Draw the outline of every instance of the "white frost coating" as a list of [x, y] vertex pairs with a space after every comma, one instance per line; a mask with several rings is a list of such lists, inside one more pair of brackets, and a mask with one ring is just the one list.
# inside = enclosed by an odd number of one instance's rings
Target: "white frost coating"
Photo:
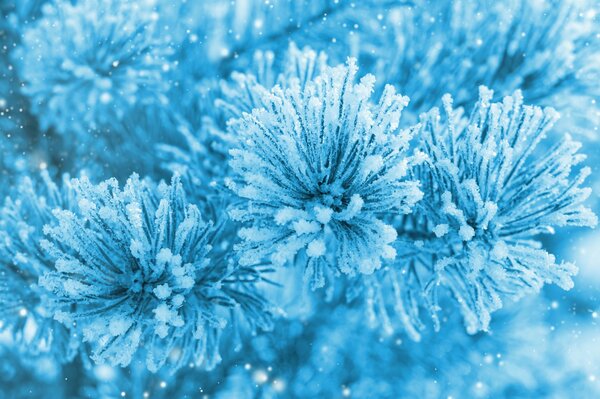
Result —
[[318, 206], [314, 208], [315, 216], [316, 220], [322, 224], [324, 225], [328, 224], [331, 220], [332, 216], [334, 212], [331, 208], [327, 208]]
[[497, 259], [503, 259], [509, 256], [509, 248], [505, 242], [501, 241], [495, 244], [492, 250], [492, 256]]
[[156, 261], [158, 266], [164, 268], [165, 265], [170, 262], [173, 256], [172, 251], [168, 248], [162, 248], [158, 253], [156, 257]]
[[298, 235], [309, 234], [318, 232], [321, 230], [321, 226], [317, 223], [316, 222], [312, 222], [302, 219], [297, 221], [296, 221], [292, 224], [295, 231]]
[[275, 215], [275, 220], [277, 224], [282, 225], [290, 222], [298, 218], [305, 218], [306, 212], [292, 208], [287, 207], [277, 211]]
[[172, 318], [172, 312], [168, 305], [165, 303], [161, 303], [155, 308], [153, 312], [154, 312], [156, 320], [163, 323], [169, 323]]
[[383, 253], [382, 257], [385, 259], [387, 259], [392, 260], [396, 258], [397, 252], [395, 248], [389, 245], [385, 245], [383, 248]]
[[467, 225], [464, 225], [459, 228], [459, 234], [462, 240], [464, 241], [468, 241], [472, 239], [475, 235], [475, 231], [472, 227]]
[[124, 334], [131, 326], [133, 323], [131, 319], [119, 318], [115, 319], [110, 320], [109, 325], [109, 331], [111, 335], [116, 336]]
[[353, 218], [359, 214], [364, 204], [364, 200], [357, 194], [355, 194], [351, 197], [350, 202], [345, 210], [341, 212], [337, 215], [337, 219], [345, 221], [349, 220]]
[[383, 158], [381, 155], [372, 155], [367, 157], [366, 156], [364, 167], [364, 173], [367, 175], [373, 172], [378, 172], [382, 167], [384, 163]]
[[165, 284], [159, 285], [153, 290], [153, 291], [157, 298], [162, 300], [166, 299], [171, 295], [172, 291], [173, 290], [169, 287], [168, 283], [163, 283]]
[[183, 295], [179, 294], [176, 294], [178, 295], [174, 295], [171, 299], [171, 302], [174, 307], [178, 308], [182, 306], [185, 300], [185, 298]]
[[133, 202], [135, 203], [128, 204], [126, 207], [127, 212], [129, 217], [129, 219], [132, 224], [136, 229], [140, 229], [142, 226], [142, 210], [139, 204], [140, 203]]
[[95, 209], [97, 207], [92, 202], [86, 199], [79, 199], [78, 204], [79, 208], [82, 213], [82, 214], [86, 214]]
[[384, 224], [380, 224], [381, 230], [381, 237], [383, 241], [387, 244], [391, 243], [395, 241], [398, 235], [396, 231], [392, 226]]
[[310, 242], [307, 247], [307, 255], [311, 257], [319, 257], [325, 255], [326, 251], [326, 247], [324, 241], [321, 239], [317, 239]]
[[118, 218], [117, 212], [113, 209], [104, 206], [99, 209], [99, 214], [102, 219], [109, 221], [114, 221]]
[[449, 232], [449, 228], [448, 224], [437, 224], [433, 229], [434, 234], [435, 234], [437, 238], [442, 237], [445, 235]]

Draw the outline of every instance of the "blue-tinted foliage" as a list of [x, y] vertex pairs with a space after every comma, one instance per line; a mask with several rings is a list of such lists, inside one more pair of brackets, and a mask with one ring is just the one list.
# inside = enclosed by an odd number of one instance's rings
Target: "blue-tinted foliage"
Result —
[[2, 361], [0, 365], [0, 399], [23, 399], [28, 398], [53, 399], [66, 397], [65, 393], [66, 389], [60, 385], [61, 370], [54, 358], [42, 356], [27, 356], [13, 347], [11, 342], [0, 342], [0, 357]]
[[412, 159], [406, 153], [411, 131], [398, 131], [400, 113], [409, 100], [397, 94], [389, 85], [379, 100], [372, 104], [370, 97], [375, 78], [369, 75], [355, 83], [357, 67], [351, 59], [346, 66], [325, 69], [316, 79], [304, 83], [293, 77], [285, 90], [277, 87], [270, 91], [259, 86], [254, 87], [265, 108], [257, 108], [230, 124], [231, 131], [240, 135], [239, 148], [231, 150], [231, 167], [236, 175], [228, 185], [245, 202], [231, 211], [231, 217], [248, 225], [238, 232], [243, 241], [237, 248], [241, 253], [241, 264], [252, 264], [268, 258], [276, 265], [282, 265], [298, 256], [307, 268], [307, 275], [313, 287], [323, 286], [327, 275], [339, 272], [347, 274], [363, 273], [370, 274], [381, 266], [382, 259], [394, 259], [396, 254], [391, 245], [397, 237], [394, 229], [383, 220], [386, 213], [409, 213], [413, 204], [422, 197], [417, 182], [405, 179]]
[[9, 330], [14, 341], [31, 353], [49, 353], [62, 361], [72, 359], [77, 349], [77, 337], [68, 328], [55, 321], [47, 306], [48, 292], [38, 285], [38, 279], [47, 272], [54, 270], [54, 260], [42, 249], [43, 225], [56, 223], [52, 210], [57, 207], [68, 209], [73, 207], [75, 202], [75, 193], [70, 186], [67, 176], [63, 180], [61, 187], [52, 182], [48, 174], [44, 171], [36, 182], [28, 178], [23, 178], [10, 197], [6, 198], [4, 206], [0, 210], [0, 313], [2, 327]]
[[395, 48], [391, 51], [386, 47], [380, 49], [377, 69], [392, 83], [397, 84], [400, 90], [411, 98], [415, 116], [439, 103], [443, 94], [451, 93], [457, 106], [468, 106], [477, 100], [476, 88], [481, 84], [494, 88], [500, 96], [509, 95], [517, 89], [522, 90], [526, 101], [539, 105], [551, 105], [568, 114], [573, 113], [599, 122], [594, 112], [579, 113], [578, 106], [583, 105], [590, 110], [595, 109], [591, 101], [600, 95], [596, 84], [600, 71], [598, 67], [598, 51], [600, 42], [593, 1], [514, 0], [501, 3], [483, 0], [474, 2], [464, 1], [426, 1], [424, 7], [400, 8], [386, 15], [386, 42]]
[[[523, 105], [520, 91], [496, 104], [491, 101], [493, 92], [481, 86], [479, 99], [467, 119], [460, 109], [453, 109], [451, 96], [444, 96], [444, 117], [435, 109], [422, 117], [419, 148], [427, 160], [413, 169], [412, 178], [420, 180], [425, 197], [417, 205], [413, 214], [399, 219], [396, 224], [399, 230], [398, 261], [371, 289], [378, 301], [391, 300], [400, 320], [417, 339], [419, 326], [418, 315], [421, 300], [438, 324], [439, 298], [448, 289], [459, 305], [468, 331], [472, 333], [487, 329], [491, 312], [500, 308], [505, 299], [517, 299], [530, 292], [539, 290], [544, 283], [554, 283], [565, 289], [573, 288], [572, 276], [578, 271], [574, 264], [558, 261], [542, 247], [536, 236], [540, 234], [551, 234], [557, 226], [595, 226], [598, 218], [582, 204], [590, 194], [590, 189], [581, 187], [591, 170], [579, 164], [586, 157], [578, 153], [579, 145], [566, 135], [548, 151], [537, 148], [558, 117], [555, 110]], [[381, 308], [382, 318], [387, 323], [386, 310]]]
[[114, 179], [93, 186], [86, 178], [71, 182], [78, 196], [77, 214], [67, 210], [55, 210], [58, 225], [45, 227], [48, 240], [42, 244], [56, 259], [56, 270], [47, 272], [41, 279], [41, 284], [56, 295], [55, 317], [67, 325], [75, 323], [82, 332], [84, 341], [91, 343], [95, 361], [127, 366], [137, 351], [145, 350], [148, 368], [156, 371], [169, 359], [174, 369], [190, 364], [211, 368], [219, 361], [219, 337], [235, 311], [240, 311], [253, 318], [252, 322], [264, 327], [268, 327], [268, 310], [264, 301], [249, 290], [260, 277], [256, 270], [248, 267], [240, 268], [226, 258], [211, 259], [211, 236], [214, 232], [213, 222], [204, 222], [197, 206], [187, 203], [179, 179], [175, 177], [170, 185], [162, 184], [156, 186], [133, 175], [122, 190]]
[[[40, 130], [60, 137], [59, 146], [77, 154], [80, 160], [62, 159], [60, 167], [85, 167], [104, 177], [103, 169], [110, 165], [108, 174], [125, 178], [133, 169], [145, 173], [149, 168], [146, 162], [127, 163], [127, 154], [146, 147], [148, 152], [152, 147], [151, 142], [161, 137], [161, 133], [147, 128], [159, 124], [165, 125], [167, 101], [166, 93], [170, 85], [167, 75], [171, 65], [169, 44], [157, 27], [156, 14], [148, 3], [135, 4], [118, 0], [101, 1], [95, 0], [82, 0], [74, 2], [63, 0], [51, 2], [42, 7], [42, 16], [24, 25], [18, 45], [12, 55], [13, 64], [19, 65], [20, 90], [29, 100], [28, 110], [36, 116]], [[143, 130], [137, 129], [139, 125], [147, 127]], [[109, 151], [115, 154], [111, 159]]]
[[257, 51], [254, 55], [252, 69], [246, 73], [234, 72], [229, 80], [219, 82], [203, 81], [191, 90], [175, 90], [173, 101], [177, 101], [181, 104], [177, 122], [177, 133], [184, 138], [185, 145], [175, 145], [159, 144], [157, 148], [165, 169], [182, 176], [183, 185], [202, 203], [209, 199], [226, 205], [231, 202], [230, 193], [224, 186], [225, 180], [232, 173], [228, 166], [229, 150], [235, 147], [239, 136], [238, 131], [227, 131], [227, 122], [233, 118], [240, 118], [244, 112], [250, 112], [255, 108], [264, 106], [259, 87], [270, 89], [276, 84], [283, 86], [293, 78], [299, 79], [302, 85], [320, 72], [325, 66], [326, 55], [322, 53], [318, 54], [308, 48], [301, 51], [292, 42], [283, 58], [277, 59], [272, 52]]
[[564, 353], [555, 350], [555, 346], [573, 338], [567, 329], [562, 327], [553, 332], [545, 325], [541, 314], [547, 303], [527, 303], [518, 311], [501, 313], [491, 326], [491, 332], [468, 335], [462, 330], [459, 319], [455, 317], [448, 323], [454, 327], [444, 334], [427, 332], [420, 343], [404, 341], [398, 336], [382, 337], [361, 325], [362, 315], [356, 309], [339, 306], [334, 309], [322, 303], [326, 311], [308, 321], [292, 320], [278, 323], [273, 332], [253, 338], [243, 353], [231, 355], [216, 369], [208, 373], [195, 369], [185, 369], [177, 376], [151, 375], [138, 368], [120, 370], [97, 368], [90, 375], [88, 397], [114, 397], [125, 391], [128, 397], [136, 392], [148, 392], [154, 397], [182, 397], [202, 394], [217, 398], [252, 397], [264, 399], [285, 397], [300, 398], [330, 397], [419, 398], [434, 399], [452, 397], [494, 398], [569, 397], [571, 392], [581, 393], [583, 397], [595, 397], [600, 391], [597, 381], [590, 377], [599, 371], [597, 365], [586, 364], [574, 353]]
[[31, 99], [32, 110], [39, 118], [42, 129], [55, 128], [59, 133], [79, 135], [116, 124], [134, 107], [161, 100], [161, 95], [165, 89], [165, 82], [161, 76], [168, 65], [167, 61], [168, 49], [159, 39], [160, 34], [153, 32], [154, 23], [151, 9], [119, 1], [82, 0], [73, 5], [68, 1], [59, 1], [44, 8], [44, 16], [23, 32], [23, 44], [14, 59], [23, 64], [19, 70], [25, 84], [23, 90]]
[[598, 233], [581, 227], [594, 227], [600, 206], [599, 151], [600, 10], [595, 0], [365, 0], [140, 0], [0, 0], [0, 193], [4, 199], [0, 217], [0, 398], [289, 398], [340, 397], [371, 398], [599, 398], [597, 335], [599, 273], [595, 272]]
[[[555, 227], [574, 226], [596, 226], [596, 216], [582, 204], [590, 194], [590, 189], [581, 187], [591, 169], [578, 166], [585, 157], [577, 152], [580, 146], [566, 135], [548, 151], [539, 151], [537, 146], [555, 122], [557, 115], [554, 110], [522, 105], [521, 93], [505, 98], [502, 103], [490, 103], [493, 92], [481, 87], [479, 100], [472, 111], [469, 120], [458, 120], [449, 96], [444, 98], [447, 123], [441, 127], [435, 110], [425, 119], [422, 132], [423, 148], [428, 156], [427, 166], [416, 172], [423, 184], [431, 188], [420, 212], [432, 226], [433, 234], [452, 247], [456, 242], [467, 251], [457, 258], [453, 255], [446, 259], [446, 251], [437, 254], [441, 261], [435, 268], [446, 273], [454, 294], [473, 317], [480, 320], [485, 328], [488, 309], [496, 308], [502, 295], [519, 297], [531, 289], [537, 290], [543, 282], [555, 283], [566, 289], [572, 288], [573, 265], [556, 262], [553, 256], [540, 249], [538, 242], [532, 241], [538, 234], [553, 233]], [[468, 294], [459, 286], [464, 286], [465, 276], [476, 291]]]

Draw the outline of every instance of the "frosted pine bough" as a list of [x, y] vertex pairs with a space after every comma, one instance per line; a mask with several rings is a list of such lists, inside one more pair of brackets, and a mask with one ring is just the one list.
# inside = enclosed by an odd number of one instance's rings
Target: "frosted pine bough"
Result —
[[306, 274], [313, 288], [323, 286], [326, 278], [337, 272], [348, 274], [371, 273], [379, 268], [383, 259], [393, 259], [396, 254], [392, 244], [396, 238], [396, 231], [385, 220], [385, 215], [391, 212], [408, 213], [414, 203], [422, 197], [417, 182], [408, 180], [406, 176], [412, 159], [406, 155], [410, 131], [398, 131], [400, 114], [409, 99], [396, 94], [392, 86], [387, 86], [378, 104], [371, 104], [370, 99], [375, 77], [368, 75], [355, 84], [357, 68], [353, 59], [347, 65], [324, 69], [320, 76], [300, 87], [298, 79], [291, 79], [285, 91], [277, 86], [270, 91], [256, 85], [265, 107], [254, 110], [231, 124], [231, 129], [240, 135], [240, 148], [231, 150], [231, 167], [236, 175], [229, 185], [243, 202], [231, 212], [232, 217], [247, 224], [238, 232], [243, 241], [237, 246], [242, 264], [252, 264], [268, 259], [278, 266], [294, 260], [307, 266]]
[[187, 204], [179, 179], [175, 177], [170, 186], [163, 183], [156, 186], [133, 175], [121, 191], [113, 178], [95, 186], [86, 179], [74, 180], [73, 184], [79, 196], [78, 215], [65, 210], [56, 210], [58, 226], [45, 228], [49, 241], [44, 245], [56, 259], [56, 271], [47, 273], [41, 280], [42, 285], [56, 294], [55, 317], [68, 325], [75, 323], [82, 332], [84, 341], [90, 341], [94, 360], [115, 365], [128, 365], [134, 355], [146, 354], [146, 364], [151, 371], [156, 371], [169, 360], [169, 368], [175, 370], [190, 363], [209, 369], [219, 361], [219, 336], [237, 309], [268, 319], [268, 310], [264, 301], [252, 292], [253, 270], [234, 267], [233, 263], [211, 261], [209, 244], [213, 230], [212, 222], [204, 222], [196, 205]]
[[43, 225], [56, 223], [52, 211], [57, 207], [69, 209], [76, 205], [75, 194], [65, 176], [60, 187], [51, 180], [48, 173], [44, 171], [38, 179], [22, 178], [16, 188], [5, 200], [4, 205], [0, 210], [0, 303], [1, 329], [9, 330], [11, 339], [26, 353], [33, 355], [40, 353], [48, 354], [60, 362], [71, 361], [78, 349], [77, 341], [67, 327], [55, 321], [47, 303], [49, 293], [38, 285], [39, 277], [54, 269], [54, 260], [43, 249], [40, 242], [43, 238]]
[[[556, 284], [565, 289], [571, 289], [577, 268], [571, 263], [558, 261], [542, 247], [538, 235], [553, 233], [556, 227], [573, 226], [596, 226], [596, 216], [582, 204], [590, 196], [591, 189], [581, 187], [591, 170], [578, 164], [586, 157], [577, 153], [580, 145], [566, 136], [548, 150], [537, 148], [559, 116], [553, 109], [524, 105], [520, 91], [504, 98], [502, 102], [491, 102], [493, 92], [481, 86], [480, 97], [468, 119], [458, 110], [452, 109], [452, 99], [448, 94], [443, 98], [445, 117], [441, 117], [437, 108], [422, 116], [419, 147], [427, 154], [427, 161], [412, 170], [412, 177], [421, 181], [425, 198], [416, 205], [414, 214], [399, 219], [398, 262], [384, 274], [380, 275], [372, 290], [398, 312], [400, 319], [414, 339], [419, 339], [419, 307], [424, 303], [437, 325], [445, 290], [449, 291], [460, 307], [469, 333], [487, 329], [492, 312], [500, 308], [504, 300], [516, 300], [528, 293], [537, 291], [546, 283]], [[380, 307], [372, 313], [380, 312], [385, 324], [390, 322], [387, 311]], [[391, 290], [389, 296], [381, 293]]]

